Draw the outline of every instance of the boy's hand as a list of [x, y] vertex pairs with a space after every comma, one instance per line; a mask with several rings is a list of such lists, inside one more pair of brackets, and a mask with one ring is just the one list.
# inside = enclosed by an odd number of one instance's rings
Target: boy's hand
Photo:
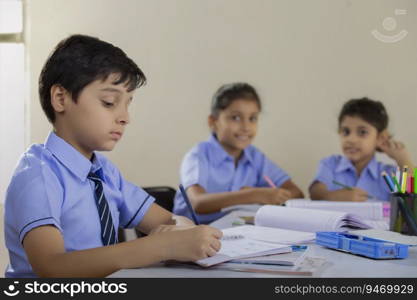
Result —
[[167, 235], [163, 237], [167, 243], [168, 259], [171, 259], [181, 261], [194, 261], [215, 255], [220, 250], [221, 244], [219, 239], [222, 237], [223, 233], [218, 229], [205, 225], [199, 225], [187, 229], [162, 233]]
[[394, 140], [391, 138], [386, 138], [382, 140], [382, 141], [378, 143], [378, 146], [381, 150], [383, 152], [396, 161], [399, 166], [402, 167], [405, 165], [407, 165], [411, 167], [411, 159], [409, 154], [405, 146], [402, 142]]
[[284, 203], [291, 198], [291, 193], [289, 190], [281, 188], [264, 188], [262, 189], [266, 192], [266, 196], [260, 195], [260, 200], [261, 204], [272, 204], [279, 205]]
[[352, 190], [345, 189], [339, 190], [338, 189], [339, 197], [339, 198], [344, 199], [346, 199], [344, 201], [362, 202], [367, 201], [368, 197], [368, 196], [367, 192], [362, 189], [358, 188], [352, 188]]
[[189, 229], [195, 227], [196, 225], [189, 218], [182, 216], [175, 215], [173, 214], [171, 219], [169, 223], [167, 224], [163, 224], [159, 225], [151, 230], [149, 233], [149, 235], [157, 233], [172, 231]]
[[186, 217], [177, 215], [173, 215], [172, 218], [175, 223], [175, 225], [180, 226], [195, 226], [195, 223], [193, 221]]

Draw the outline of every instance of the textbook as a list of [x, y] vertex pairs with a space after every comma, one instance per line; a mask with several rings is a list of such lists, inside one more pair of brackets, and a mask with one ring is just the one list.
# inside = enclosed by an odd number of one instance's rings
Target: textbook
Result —
[[204, 267], [208, 267], [234, 259], [238, 259], [283, 253], [291, 252], [292, 250], [290, 246], [284, 244], [270, 243], [248, 238], [242, 235], [236, 235], [229, 231], [234, 228], [223, 229], [223, 237], [221, 240], [221, 247], [216, 255], [196, 261], [197, 264]]
[[337, 211], [333, 211], [317, 209], [298, 208], [292, 207], [268, 205], [264, 205], [257, 212], [255, 216], [255, 225], [258, 226], [273, 227], [307, 232], [328, 231], [345, 231], [355, 229], [369, 229], [374, 228], [381, 229], [378, 222], [371, 220], [366, 220], [358, 215]]
[[389, 203], [380, 201], [358, 202], [350, 202], [318, 200], [300, 199], [290, 199], [285, 202], [285, 206], [288, 207], [305, 208], [338, 211], [354, 214], [364, 219], [373, 220], [384, 220], [384, 218], [389, 218]]

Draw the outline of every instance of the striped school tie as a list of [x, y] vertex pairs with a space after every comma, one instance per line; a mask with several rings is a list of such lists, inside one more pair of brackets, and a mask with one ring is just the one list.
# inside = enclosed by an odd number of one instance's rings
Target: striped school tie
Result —
[[105, 197], [103, 190], [103, 186], [101, 180], [97, 174], [90, 172], [87, 178], [91, 180], [95, 183], [95, 198], [101, 225], [101, 235], [102, 241], [104, 246], [111, 245], [117, 243], [117, 238], [108, 203]]

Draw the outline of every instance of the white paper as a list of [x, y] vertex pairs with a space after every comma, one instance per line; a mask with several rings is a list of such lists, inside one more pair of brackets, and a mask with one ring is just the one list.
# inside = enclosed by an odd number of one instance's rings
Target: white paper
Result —
[[[221, 247], [217, 254], [211, 257], [210, 257], [196, 261], [197, 264], [204, 266], [209, 266], [228, 261], [233, 259], [251, 257], [281, 253], [286, 252], [290, 252], [291, 248], [286, 245], [265, 242], [251, 239], [244, 237], [239, 239], [233, 239], [221, 240]], [[223, 234], [229, 236], [235, 234], [229, 230], [234, 228], [223, 229]]]

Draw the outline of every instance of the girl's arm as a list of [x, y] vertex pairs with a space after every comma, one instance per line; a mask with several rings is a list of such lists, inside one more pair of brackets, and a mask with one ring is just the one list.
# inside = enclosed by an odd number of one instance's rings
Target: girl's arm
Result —
[[215, 193], [207, 193], [204, 188], [199, 185], [191, 185], [186, 191], [192, 205], [197, 213], [201, 214], [205, 214], [219, 212], [223, 208], [235, 205], [244, 204], [281, 204], [290, 198], [290, 192], [282, 188], [270, 188], [258, 187], [244, 188], [238, 191]]
[[289, 198], [304, 198], [304, 194], [303, 193], [298, 187], [298, 186], [293, 183], [292, 180], [288, 180], [282, 184], [281, 187], [282, 188], [287, 190], [291, 193], [291, 197]]

